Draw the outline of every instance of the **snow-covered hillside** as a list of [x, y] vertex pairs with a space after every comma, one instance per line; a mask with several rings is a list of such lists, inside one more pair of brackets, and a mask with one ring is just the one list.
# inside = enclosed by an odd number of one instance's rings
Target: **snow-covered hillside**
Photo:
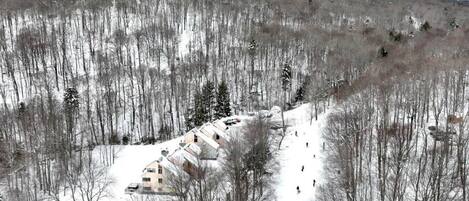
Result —
[[[277, 200], [282, 201], [296, 200], [300, 201], [305, 200], [314, 200], [315, 192], [314, 181], [316, 181], [316, 186], [320, 185], [321, 179], [320, 177], [322, 168], [321, 155], [322, 144], [321, 135], [321, 130], [324, 126], [327, 114], [321, 114], [318, 119], [310, 124], [310, 109], [309, 105], [305, 104], [293, 110], [285, 112], [285, 120], [288, 125], [287, 134], [284, 139], [280, 149], [276, 155], [280, 165], [279, 172], [274, 173], [274, 182], [273, 186], [276, 192]], [[115, 162], [108, 168], [108, 172], [113, 179], [113, 184], [108, 188], [109, 192], [112, 196], [105, 199], [111, 201], [127, 201], [147, 196], [135, 194], [131, 195], [125, 193], [124, 190], [130, 183], [140, 183], [142, 172], [145, 166], [161, 157], [161, 151], [164, 150], [171, 152], [179, 147], [179, 143], [183, 141], [183, 137], [179, 137], [156, 145], [138, 145], [116, 146], [113, 147], [116, 154]], [[231, 127], [232, 133], [235, 130], [240, 131], [250, 117], [244, 116], [237, 116], [242, 122]], [[101, 159], [103, 154], [110, 146], [102, 146], [97, 148], [93, 151], [95, 160]], [[153, 198], [157, 198], [162, 200], [171, 199], [168, 197], [159, 196], [153, 195], [147, 195]], [[276, 114], [272, 117], [272, 121], [276, 121], [280, 119], [280, 114]], [[298, 194], [296, 187], [301, 188]], [[300, 171], [304, 165], [304, 172]]]

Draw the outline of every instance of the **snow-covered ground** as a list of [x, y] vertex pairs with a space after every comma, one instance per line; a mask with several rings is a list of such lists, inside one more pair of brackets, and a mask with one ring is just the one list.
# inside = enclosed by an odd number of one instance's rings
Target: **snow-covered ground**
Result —
[[152, 162], [158, 159], [161, 155], [161, 151], [166, 149], [172, 152], [179, 147], [179, 143], [183, 141], [183, 137], [179, 137], [174, 139], [157, 145], [119, 146], [119, 150], [116, 157], [115, 163], [110, 167], [109, 172], [112, 177], [114, 182], [110, 188], [110, 192], [113, 197], [107, 199], [110, 201], [121, 201], [130, 200], [130, 195], [124, 193], [124, 189], [131, 183], [141, 183], [141, 176], [145, 167]]
[[[276, 192], [278, 201], [288, 201], [292, 200], [299, 201], [308, 201], [315, 200], [315, 194], [317, 186], [321, 184], [322, 158], [322, 141], [321, 137], [322, 133], [322, 128], [326, 125], [327, 113], [319, 115], [317, 121], [313, 120], [311, 124], [309, 120], [309, 105], [304, 105], [296, 109], [285, 113], [286, 120], [293, 127], [288, 128], [287, 133], [282, 144], [278, 157], [280, 164], [280, 171], [276, 179], [277, 183]], [[316, 185], [314, 187], [314, 181], [316, 181]], [[299, 193], [297, 190], [297, 185], [299, 188]], [[301, 170], [304, 165], [304, 171]], [[308, 148], [306, 145], [308, 142]]]
[[[310, 106], [306, 104], [284, 114], [286, 122], [290, 126], [287, 130], [287, 134], [277, 155], [280, 166], [279, 172], [274, 173], [274, 186], [276, 193], [276, 197], [278, 201], [289, 201], [293, 200], [298, 201], [315, 200], [315, 190], [321, 183], [322, 157], [321, 151], [322, 147], [321, 132], [326, 123], [327, 113], [319, 115], [318, 120], [310, 122]], [[114, 159], [114, 163], [109, 167], [108, 172], [113, 179], [113, 183], [109, 187], [109, 192], [112, 196], [103, 200], [108, 201], [127, 201], [134, 200], [141, 195], [134, 194], [134, 195], [125, 194], [125, 188], [131, 183], [140, 183], [142, 171], [146, 165], [159, 158], [162, 150], [168, 150], [170, 153], [179, 147], [179, 143], [183, 141], [183, 137], [179, 137], [156, 145], [141, 145], [113, 146], [113, 152], [117, 154]], [[98, 146], [93, 152], [94, 159], [101, 161], [109, 152], [109, 146]], [[240, 131], [250, 117], [244, 116], [236, 116], [236, 118], [241, 119], [242, 123], [233, 125], [229, 130], [234, 132]], [[281, 115], [277, 113], [271, 120], [278, 121]], [[298, 194], [296, 187], [301, 188]], [[304, 165], [304, 172], [300, 171]], [[316, 181], [316, 186], [313, 186], [314, 180]], [[166, 200], [163, 196], [159, 200]], [[308, 141], [308, 147], [305, 146]]]

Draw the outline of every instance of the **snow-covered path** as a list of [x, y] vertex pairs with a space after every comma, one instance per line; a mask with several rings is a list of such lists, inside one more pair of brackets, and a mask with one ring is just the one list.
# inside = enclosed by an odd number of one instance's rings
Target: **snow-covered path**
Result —
[[[279, 174], [277, 178], [277, 187], [276, 189], [278, 201], [289, 201], [293, 200], [298, 201], [314, 201], [317, 186], [321, 184], [322, 158], [322, 148], [321, 131], [325, 125], [327, 116], [327, 114], [322, 114], [319, 116], [317, 121], [313, 121], [311, 125], [308, 118], [304, 118], [304, 113], [308, 111], [306, 108], [300, 108], [290, 112], [294, 114], [290, 114], [286, 115], [287, 119], [293, 123], [293, 127], [288, 128], [287, 135], [284, 140], [278, 158], [281, 165]], [[314, 181], [316, 181], [316, 185], [314, 187]], [[299, 193], [297, 190], [297, 185], [299, 188]], [[301, 170], [304, 165], [304, 169], [302, 172]], [[288, 118], [289, 115], [292, 119]], [[297, 137], [295, 134], [297, 131]], [[308, 148], [306, 145], [308, 142]]]

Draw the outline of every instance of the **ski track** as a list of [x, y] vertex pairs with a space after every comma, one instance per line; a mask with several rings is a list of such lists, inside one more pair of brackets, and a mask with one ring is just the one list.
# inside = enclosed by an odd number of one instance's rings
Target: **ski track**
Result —
[[[297, 120], [293, 120], [295, 123], [293, 127], [287, 129], [287, 134], [282, 144], [278, 159], [280, 163], [280, 171], [277, 180], [278, 181], [276, 192], [278, 201], [314, 201], [317, 187], [321, 184], [322, 156], [322, 145], [321, 132], [326, 120], [327, 114], [321, 114], [316, 122], [314, 119], [310, 126], [309, 118], [300, 118]], [[316, 181], [316, 186], [312, 186], [315, 179]], [[300, 171], [304, 165], [304, 172]], [[298, 185], [300, 192], [296, 191]], [[298, 136], [295, 136], [295, 131], [297, 131]], [[306, 142], [310, 143], [306, 148]], [[304, 112], [306, 110], [298, 110]], [[294, 115], [298, 118], [299, 115]]]

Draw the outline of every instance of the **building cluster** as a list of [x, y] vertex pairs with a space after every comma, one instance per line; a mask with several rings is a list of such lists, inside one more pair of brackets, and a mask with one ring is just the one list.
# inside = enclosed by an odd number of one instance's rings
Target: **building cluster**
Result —
[[227, 138], [226, 131], [228, 128], [224, 122], [220, 120], [218, 120], [211, 123], [207, 123], [197, 128], [192, 129], [184, 135], [183, 140], [177, 149], [170, 153], [166, 150], [162, 151], [161, 157], [147, 165], [143, 170], [142, 179], [142, 183], [138, 185], [141, 193], [171, 194], [173, 191], [169, 184], [168, 178], [172, 176], [178, 176], [178, 174], [185, 174], [193, 177], [197, 176], [197, 171], [201, 161], [208, 160], [216, 160], [218, 157], [219, 149], [225, 145]]

